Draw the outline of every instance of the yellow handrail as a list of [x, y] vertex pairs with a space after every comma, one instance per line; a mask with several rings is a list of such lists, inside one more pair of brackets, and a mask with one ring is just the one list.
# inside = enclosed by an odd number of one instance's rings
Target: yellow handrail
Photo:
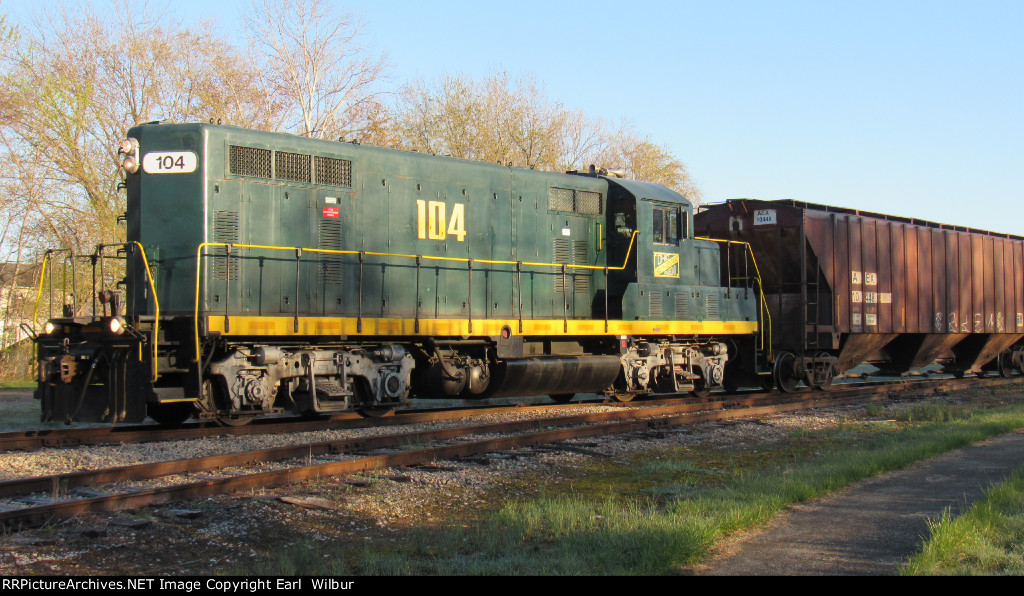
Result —
[[[363, 255], [444, 261], [468, 263], [471, 259], [455, 257], [443, 257], [427, 255], [416, 255], [363, 251], [320, 249], [263, 245], [205, 242], [197, 246], [194, 316], [195, 354], [195, 362], [199, 362], [200, 356], [199, 323], [199, 307], [201, 268], [203, 249], [207, 247], [234, 247], [269, 250], [292, 251], [298, 251], [328, 254], [351, 255]], [[634, 230], [622, 266], [610, 267], [553, 263], [543, 263], [512, 261], [480, 259], [472, 259], [473, 263], [497, 264], [559, 268], [563, 267], [579, 269], [619, 271], [624, 270], [627, 266], [639, 231]]]
[[[138, 247], [141, 253], [146, 272], [147, 278], [153, 297], [155, 312], [155, 317], [153, 331], [153, 382], [159, 378], [157, 357], [158, 353], [158, 338], [160, 315], [160, 306], [151, 271], [143, 245], [137, 241], [131, 242], [100, 245], [100, 248], [104, 247], [127, 246], [133, 245]], [[37, 319], [39, 303], [41, 299], [41, 293], [44, 280], [47, 262], [53, 252], [60, 252], [68, 249], [47, 250], [43, 260], [33, 317], [33, 329]]]
[[144, 248], [137, 240], [131, 243], [138, 246], [142, 257], [151, 291], [153, 296], [154, 308], [153, 347], [153, 383], [159, 378], [158, 371], [158, 349], [159, 335], [160, 307], [155, 285]]
[[48, 250], [44, 255], [40, 274], [40, 278], [37, 292], [37, 296], [34, 309], [32, 322], [33, 332], [35, 329], [35, 325], [38, 319], [38, 310], [41, 299], [41, 293], [45, 277], [46, 266], [52, 251]]
[[766, 322], [761, 331], [761, 349], [765, 351], [765, 335], [767, 332], [768, 342], [767, 350], [770, 361], [772, 348], [771, 337], [771, 318], [763, 290], [763, 283], [757, 262], [750, 243], [739, 241], [728, 240], [705, 237], [696, 237], [695, 239], [700, 240], [731, 244], [739, 244], [745, 246], [754, 266], [758, 285], [759, 307], [762, 320]]

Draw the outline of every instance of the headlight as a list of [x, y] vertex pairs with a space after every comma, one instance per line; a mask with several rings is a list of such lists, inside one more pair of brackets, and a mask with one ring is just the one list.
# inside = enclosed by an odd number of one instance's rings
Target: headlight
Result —
[[52, 321], [48, 321], [43, 325], [43, 330], [44, 334], [49, 335], [53, 334], [56, 329], [56, 325]]
[[114, 317], [109, 322], [109, 330], [113, 333], [119, 335], [123, 334], [125, 331], [126, 325], [124, 321], [121, 317]]
[[139, 144], [137, 139], [133, 138], [127, 138], [120, 143], [118, 150], [118, 158], [122, 169], [128, 174], [137, 173], [140, 164], [139, 151]]

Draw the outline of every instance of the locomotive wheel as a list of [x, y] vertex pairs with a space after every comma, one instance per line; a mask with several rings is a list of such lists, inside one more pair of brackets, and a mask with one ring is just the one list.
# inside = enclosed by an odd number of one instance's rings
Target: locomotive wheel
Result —
[[361, 377], [356, 377], [353, 383], [354, 397], [355, 404], [364, 404], [366, 405], [356, 407], [356, 412], [361, 416], [365, 418], [381, 418], [389, 415], [394, 412], [394, 408], [383, 405], [373, 405], [374, 400], [371, 389], [365, 378]]
[[709, 396], [711, 392], [710, 388], [708, 388], [705, 380], [702, 378], [693, 381], [694, 389], [690, 393], [694, 396], [699, 398], [703, 398]]
[[147, 407], [147, 414], [162, 426], [170, 428], [177, 428], [189, 418], [191, 417], [194, 411], [194, 407], [192, 403], [180, 403], [160, 404], [150, 403]]
[[248, 425], [254, 420], [255, 416], [249, 415], [241, 415], [237, 416], [225, 415], [217, 415], [215, 418], [216, 423], [222, 426], [231, 427], [238, 427]]
[[764, 391], [769, 392], [773, 390], [775, 386], [775, 383], [772, 375], [760, 375], [760, 386]]
[[202, 411], [212, 415], [213, 420], [220, 426], [235, 427], [247, 425], [254, 420], [255, 415], [231, 415], [219, 409], [219, 403], [225, 403], [226, 388], [222, 382], [207, 378], [203, 381], [202, 390], [203, 398], [198, 404], [198, 408]]
[[575, 397], [576, 393], [568, 393], [564, 394], [553, 394], [548, 396], [557, 403], [564, 404], [569, 402]]
[[781, 391], [788, 393], [795, 392], [800, 381], [799, 377], [795, 375], [794, 368], [796, 357], [792, 353], [786, 352], [782, 352], [777, 356], [773, 370], [773, 378], [775, 383]]

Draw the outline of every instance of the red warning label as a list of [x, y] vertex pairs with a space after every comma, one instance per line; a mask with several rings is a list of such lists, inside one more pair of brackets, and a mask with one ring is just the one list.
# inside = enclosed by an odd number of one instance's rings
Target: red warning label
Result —
[[340, 218], [340, 211], [339, 207], [335, 206], [323, 206], [323, 217], [330, 218]]

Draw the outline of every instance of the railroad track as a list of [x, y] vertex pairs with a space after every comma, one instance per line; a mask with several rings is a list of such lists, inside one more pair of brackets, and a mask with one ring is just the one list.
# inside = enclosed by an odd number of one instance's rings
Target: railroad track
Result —
[[[672, 404], [704, 404], [711, 409], [729, 407], [733, 404], [752, 403], [748, 400], [771, 400], [786, 399], [777, 393], [766, 393], [759, 391], [746, 391], [735, 395], [715, 394], [707, 398], [662, 398], [654, 400], [622, 403], [594, 400], [569, 404], [547, 404], [532, 406], [479, 405], [468, 408], [415, 408], [400, 410], [393, 415], [382, 418], [364, 418], [355, 414], [345, 414], [319, 420], [290, 418], [260, 420], [250, 425], [235, 427], [217, 425], [213, 423], [194, 423], [172, 429], [154, 425], [104, 426], [58, 429], [40, 429], [0, 433], [0, 453], [17, 450], [32, 450], [193, 439], [218, 436], [248, 436], [252, 435], [303, 432], [314, 430], [354, 429], [390, 425], [401, 425], [455, 419], [482, 413], [495, 413], [536, 409], [570, 409], [589, 404], [602, 403], [627, 407], [647, 407]], [[893, 391], [930, 390], [954, 390], [1003, 379], [990, 377], [986, 379], [939, 379], [857, 382], [856, 387], [868, 388], [887, 387]], [[839, 384], [821, 395], [839, 397], [852, 390], [849, 385]], [[796, 393], [802, 395], [813, 392], [809, 388]]]
[[[905, 398], [910, 388], [900, 388], [890, 383], [871, 386], [857, 385], [824, 394], [809, 391], [799, 395], [773, 394], [775, 403], [767, 403], [762, 395], [723, 402], [681, 403], [634, 408], [620, 408], [615, 411], [496, 423], [463, 425], [446, 429], [342, 439], [234, 453], [5, 481], [0, 483], [0, 525], [9, 530], [35, 527], [80, 514], [138, 508], [150, 505], [291, 484], [320, 477], [344, 475], [371, 470], [416, 465], [549, 444], [572, 439], [678, 428], [702, 423], [747, 418], [887, 399], [894, 392]], [[943, 392], [963, 384], [950, 380], [908, 384], [917, 395]], [[982, 380], [981, 387], [1021, 384], [1024, 379], [991, 379]], [[432, 444], [426, 448], [408, 448], [409, 444]]]

